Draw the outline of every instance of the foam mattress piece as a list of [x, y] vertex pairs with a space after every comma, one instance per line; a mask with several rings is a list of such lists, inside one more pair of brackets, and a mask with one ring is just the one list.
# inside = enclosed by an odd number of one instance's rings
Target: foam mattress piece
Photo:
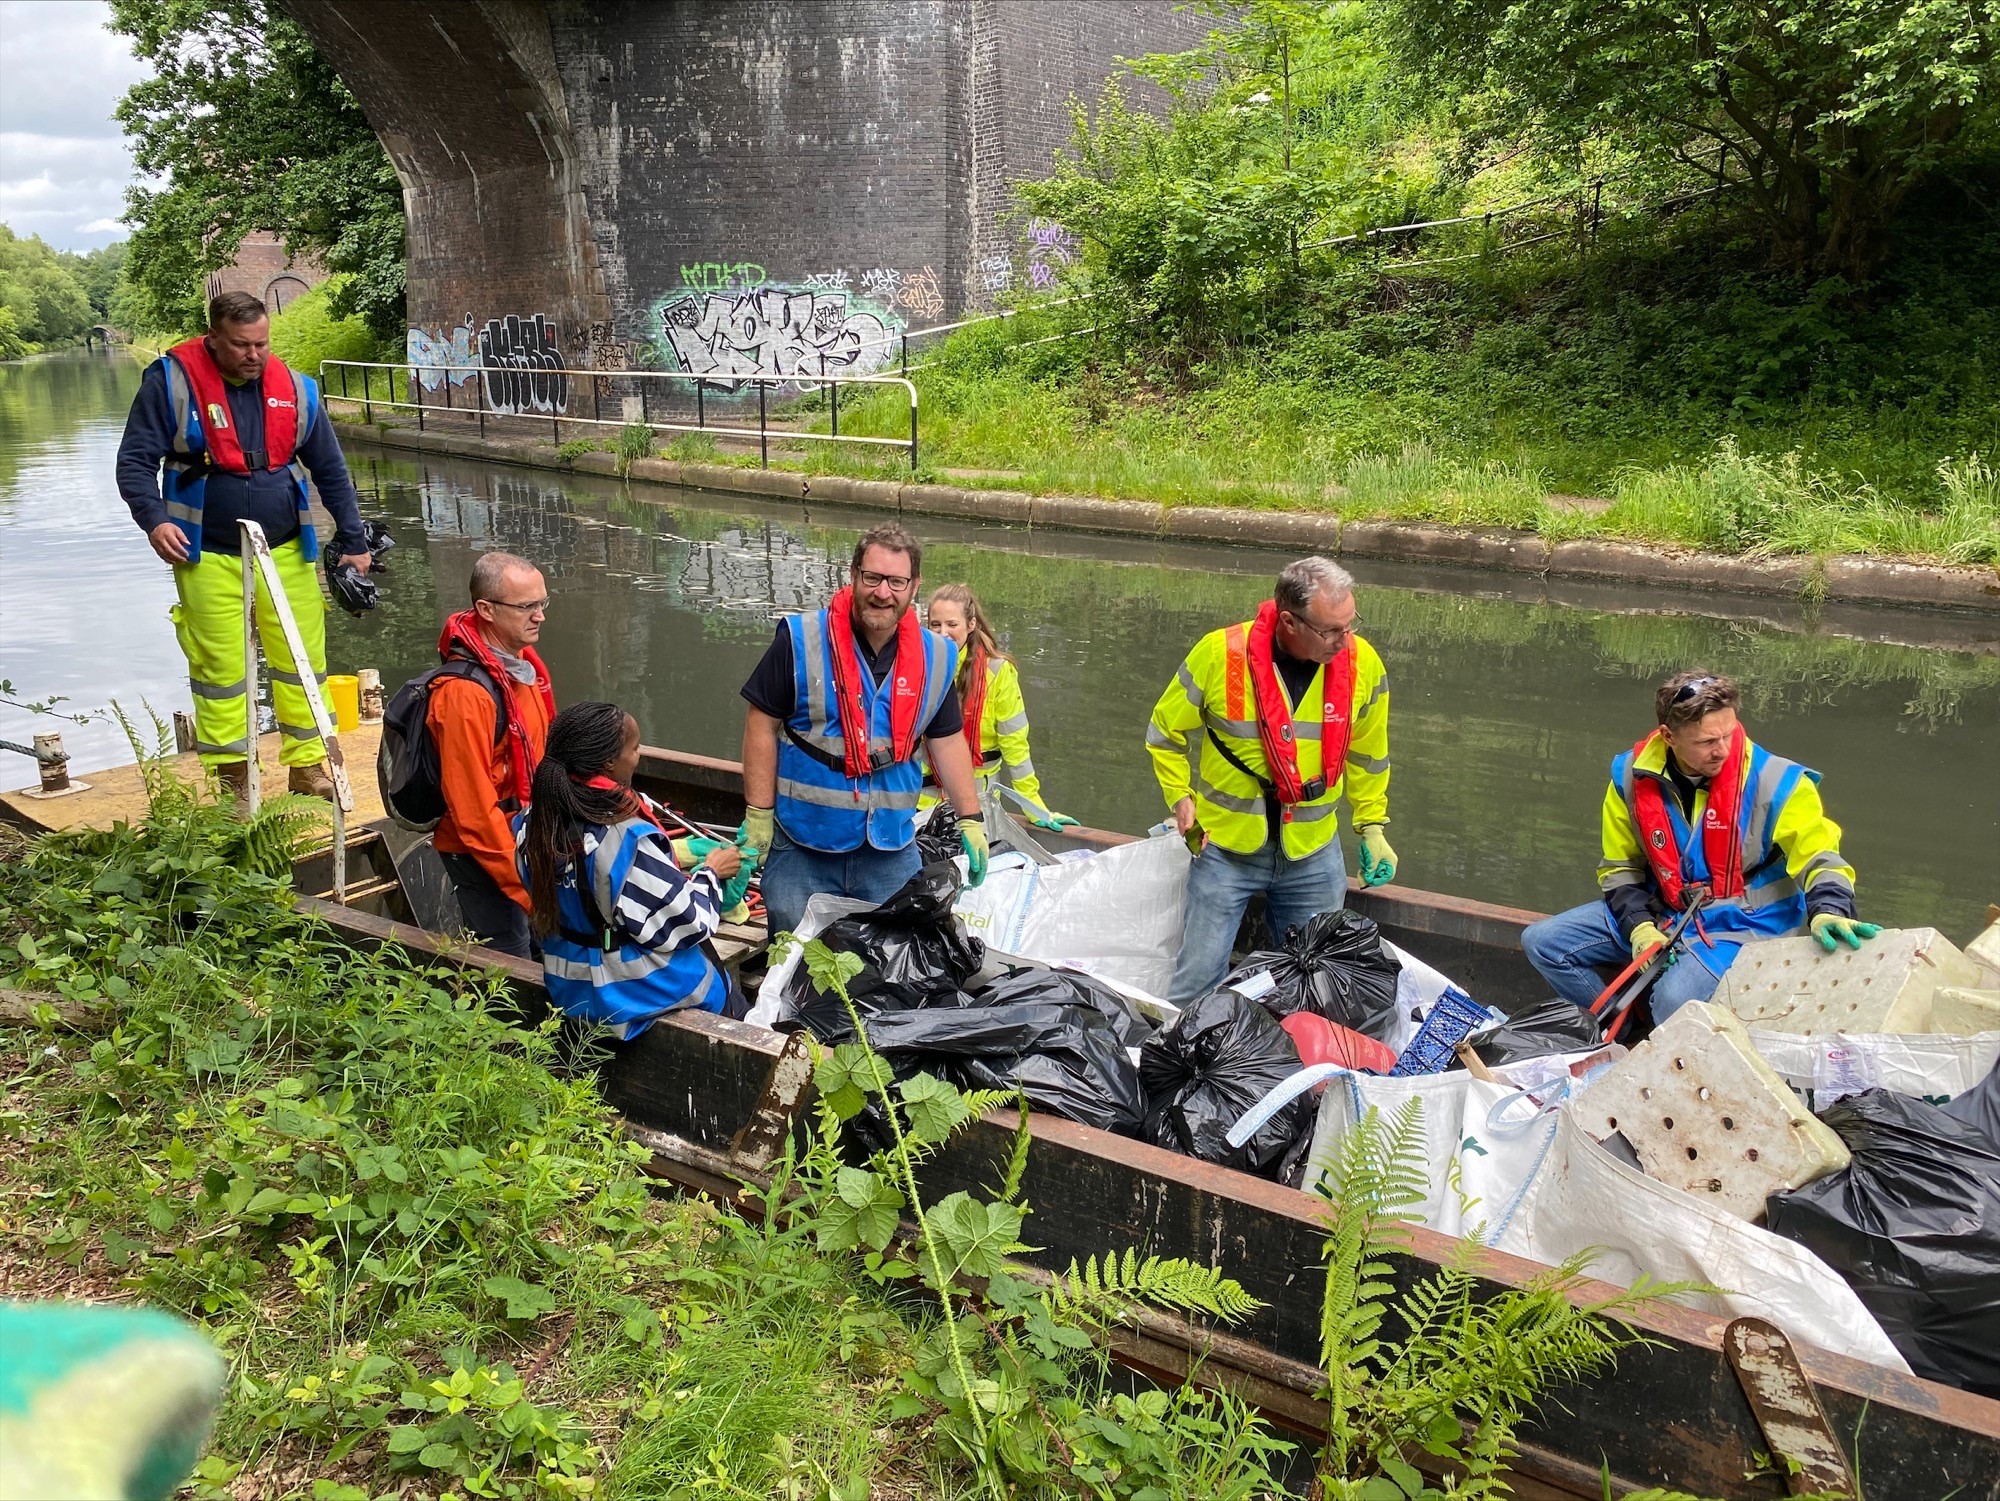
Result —
[[1757, 1052], [1743, 1023], [1723, 1006], [1690, 1002], [1593, 1085], [1572, 1107], [1589, 1133], [1601, 1140], [1617, 1131], [1630, 1143], [1646, 1174], [1745, 1220], [1761, 1222], [1770, 1193], [1800, 1187], [1848, 1164], [1851, 1154], [1835, 1132], [1812, 1115], [1775, 1069]]
[[1886, 929], [1854, 951], [1843, 946], [1829, 954], [1810, 936], [1761, 939], [1746, 943], [1719, 983], [1713, 1000], [1753, 1027], [1766, 1031], [1816, 1035], [1836, 1032], [1914, 1034], [1933, 1031], [1933, 997], [1940, 986], [1979, 987], [1979, 968], [1933, 928]]
[[1964, 987], [1940, 987], [1934, 995], [1934, 1032], [1968, 1036], [1988, 1031], [2000, 1030], [2000, 988], [1973, 989]]
[[1978, 984], [1983, 988], [2000, 987], [2000, 921], [1996, 921], [1969, 944], [1965, 951], [1967, 957], [1980, 969], [1982, 977]]

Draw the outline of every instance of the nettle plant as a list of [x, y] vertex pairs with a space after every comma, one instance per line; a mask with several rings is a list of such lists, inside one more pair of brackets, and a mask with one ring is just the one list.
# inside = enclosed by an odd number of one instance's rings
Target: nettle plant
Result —
[[[982, 1488], [997, 1498], [1050, 1491], [1106, 1497], [1159, 1498], [1199, 1496], [1247, 1500], [1281, 1488], [1270, 1467], [1291, 1449], [1235, 1396], [1189, 1384], [1175, 1390], [1124, 1391], [1112, 1372], [1107, 1334], [1144, 1306], [1234, 1322], [1260, 1306], [1235, 1281], [1185, 1259], [1107, 1253], [1043, 1281], [1008, 1263], [1030, 1248], [1021, 1238], [1030, 1209], [1019, 1197], [1030, 1143], [1027, 1106], [1013, 1091], [964, 1091], [925, 1072], [899, 1081], [873, 1048], [846, 988], [862, 961], [812, 940], [804, 944], [804, 961], [816, 988], [840, 996], [862, 1040], [833, 1047], [816, 1065], [817, 1119], [806, 1145], [788, 1151], [765, 1198], [767, 1217], [802, 1215], [812, 1223], [821, 1250], [855, 1252], [872, 1279], [920, 1283], [940, 1308], [890, 1408], [896, 1420], [922, 1419], [971, 1466]], [[1000, 1183], [988, 1198], [957, 1191], [927, 1205], [917, 1172], [960, 1128], [1012, 1100], [1020, 1104], [1020, 1121]], [[842, 1129], [867, 1112], [889, 1142], [859, 1167], [842, 1159]], [[908, 1241], [899, 1234], [906, 1215], [917, 1229]]]

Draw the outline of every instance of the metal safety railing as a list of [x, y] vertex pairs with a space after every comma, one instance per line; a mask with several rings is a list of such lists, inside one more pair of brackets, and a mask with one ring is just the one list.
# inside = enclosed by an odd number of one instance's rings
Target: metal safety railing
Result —
[[[918, 466], [918, 397], [916, 385], [903, 375], [810, 373], [716, 377], [685, 372], [324, 360], [320, 366], [321, 390], [327, 398], [361, 404], [370, 422], [375, 407], [415, 411], [420, 432], [432, 416], [474, 417], [483, 436], [488, 421], [547, 422], [554, 440], [561, 442], [561, 426], [615, 428], [638, 424], [658, 430], [757, 440], [763, 467], [768, 467], [771, 442], [828, 442], [906, 450], [912, 471]], [[840, 391], [843, 386], [900, 387], [908, 397], [908, 439], [840, 432]], [[769, 392], [786, 389], [829, 393], [830, 432], [771, 425]], [[730, 425], [709, 420], [709, 397], [734, 396], [753, 385], [757, 396], [757, 427]], [[654, 399], [664, 383], [693, 387], [694, 422], [654, 417]], [[571, 411], [579, 391], [588, 386], [590, 416]], [[621, 401], [620, 415], [605, 417], [602, 400], [609, 393]], [[387, 394], [373, 390], [377, 372], [386, 372]], [[634, 395], [604, 389], [618, 384], [630, 388]], [[622, 405], [636, 398], [636, 415]], [[361, 392], [351, 390], [357, 371]]]

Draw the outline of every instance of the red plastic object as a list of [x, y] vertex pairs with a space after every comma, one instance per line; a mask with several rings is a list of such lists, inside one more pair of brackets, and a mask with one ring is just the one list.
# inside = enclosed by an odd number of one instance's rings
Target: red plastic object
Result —
[[1281, 1024], [1297, 1046], [1304, 1066], [1330, 1063], [1353, 1069], [1386, 1074], [1396, 1063], [1396, 1053], [1379, 1041], [1308, 1011], [1299, 1011], [1283, 1018]]

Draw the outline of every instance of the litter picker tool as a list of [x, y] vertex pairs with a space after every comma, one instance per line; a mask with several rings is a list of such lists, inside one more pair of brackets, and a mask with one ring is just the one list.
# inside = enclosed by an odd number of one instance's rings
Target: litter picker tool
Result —
[[1688, 887], [1687, 904], [1666, 930], [1664, 940], [1640, 952], [1603, 990], [1589, 1008], [1590, 1013], [1601, 1020], [1606, 1041], [1615, 1040], [1639, 998], [1648, 992], [1670, 961], [1675, 946], [1683, 941], [1685, 933], [1709, 898], [1708, 888], [1697, 885]]

